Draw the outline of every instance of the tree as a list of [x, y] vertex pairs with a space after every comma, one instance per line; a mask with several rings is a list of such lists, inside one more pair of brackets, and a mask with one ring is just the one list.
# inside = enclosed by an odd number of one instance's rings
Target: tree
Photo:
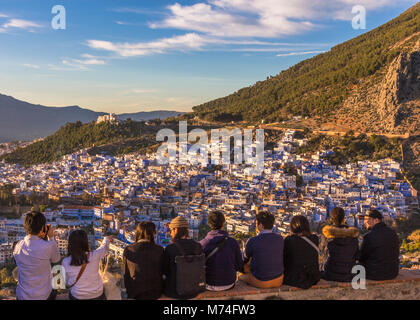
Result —
[[411, 235], [406, 238], [409, 240], [410, 240], [414, 242], [420, 242], [420, 229], [414, 231], [410, 234]]
[[41, 213], [44, 213], [48, 207], [48, 205], [42, 204], [40, 206], [39, 204], [39, 209]]

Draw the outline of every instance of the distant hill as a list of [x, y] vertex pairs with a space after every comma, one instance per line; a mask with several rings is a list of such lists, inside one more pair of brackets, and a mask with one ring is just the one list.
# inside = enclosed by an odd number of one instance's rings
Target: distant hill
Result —
[[126, 120], [130, 118], [134, 121], [139, 121], [146, 120], [144, 121], [155, 119], [159, 119], [163, 120], [172, 117], [177, 117], [177, 116], [185, 114], [184, 112], [170, 111], [161, 110], [157, 110], [157, 111], [146, 112], [130, 113], [121, 114], [119, 115], [121, 119], [122, 120]]
[[232, 94], [203, 104], [193, 108], [196, 116], [201, 120], [222, 122], [239, 121], [254, 122], [263, 120], [267, 123], [287, 121], [293, 116], [302, 116], [305, 120], [315, 119], [308, 126], [314, 128], [324, 127], [331, 129], [351, 130], [390, 133], [420, 133], [420, 2], [398, 17], [375, 29], [351, 40], [333, 47], [330, 51], [301, 62], [275, 76], [271, 76], [249, 87], [243, 88]]
[[58, 131], [42, 140], [32, 144], [24, 148], [18, 148], [13, 152], [5, 155], [0, 158], [12, 163], [19, 163], [23, 165], [29, 165], [54, 161], [58, 160], [65, 155], [83, 149], [104, 145], [115, 144], [118, 148], [117, 153], [123, 153], [131, 151], [129, 144], [127, 150], [119, 150], [130, 141], [131, 145], [134, 141], [135, 150], [157, 143], [155, 138], [156, 126], [146, 126], [143, 122], [126, 121], [119, 124], [104, 122], [97, 124], [93, 122], [85, 124], [79, 121], [75, 123], [68, 123], [59, 129]]
[[14, 140], [30, 140], [47, 136], [59, 129], [64, 124], [68, 122], [77, 122], [75, 121], [89, 122], [97, 119], [98, 115], [103, 115], [106, 113], [99, 113], [76, 106], [64, 107], [60, 108], [56, 107], [48, 107], [36, 105], [21, 101], [9, 96], [4, 95], [0, 95], [0, 141], [4, 142]]
[[[123, 121], [119, 123], [104, 122], [100, 123], [91, 122], [84, 124], [79, 121], [75, 123], [67, 123], [53, 134], [40, 141], [30, 144], [23, 148], [19, 148], [10, 153], [0, 156], [0, 161], [4, 160], [9, 163], [17, 163], [27, 166], [60, 160], [63, 156], [83, 149], [87, 149], [89, 154], [93, 155], [103, 153], [111, 155], [118, 155], [136, 152], [144, 153], [149, 152], [155, 152], [157, 147], [162, 143], [156, 141], [156, 133], [164, 127], [176, 131], [179, 127], [178, 119], [174, 118], [164, 120], [154, 119], [148, 123], [133, 121]], [[215, 127], [198, 126], [190, 125], [189, 129], [201, 128], [207, 130]]]
[[[49, 107], [31, 104], [23, 101], [18, 100], [10, 96], [0, 95], [0, 142], [4, 142], [16, 140], [30, 141], [37, 138], [42, 138], [50, 135], [59, 129], [60, 127], [69, 122], [71, 123], [79, 121], [86, 123], [97, 120], [98, 116], [107, 114], [102, 112], [96, 112], [76, 106], [62, 107]], [[123, 120], [130, 118], [135, 121], [138, 120], [164, 119], [182, 114], [182, 113], [174, 111], [153, 111], [151, 112], [143, 112], [120, 115]]]

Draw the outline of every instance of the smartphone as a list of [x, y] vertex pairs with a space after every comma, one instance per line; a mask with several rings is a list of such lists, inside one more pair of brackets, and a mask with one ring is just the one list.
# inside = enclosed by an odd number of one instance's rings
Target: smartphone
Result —
[[49, 225], [45, 225], [44, 228], [45, 235], [43, 239], [43, 240], [48, 241], [48, 234], [50, 227]]

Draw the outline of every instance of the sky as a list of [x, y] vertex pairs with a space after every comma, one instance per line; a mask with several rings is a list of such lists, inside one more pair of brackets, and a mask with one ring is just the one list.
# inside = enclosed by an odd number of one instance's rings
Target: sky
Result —
[[[96, 111], [120, 113], [160, 110], [190, 111], [193, 106], [230, 94], [241, 88], [275, 75], [300, 61], [329, 50], [334, 46], [371, 30], [396, 17], [417, 2], [412, 0], [199, 0], [174, 1], [167, 0], [0, 0], [0, 92], [31, 103], [57, 107], [77, 105]], [[366, 9], [366, 29], [354, 29], [351, 22], [358, 12], [351, 13], [356, 4]], [[65, 10], [65, 29], [53, 28], [52, 21], [59, 12], [51, 13], [55, 5], [61, 5]], [[64, 20], [54, 20], [63, 26]]]

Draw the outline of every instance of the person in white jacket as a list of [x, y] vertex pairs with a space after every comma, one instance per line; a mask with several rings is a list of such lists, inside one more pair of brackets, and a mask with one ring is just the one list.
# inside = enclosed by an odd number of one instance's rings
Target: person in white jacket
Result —
[[13, 254], [15, 260], [18, 268], [18, 283], [16, 293], [18, 300], [55, 300], [57, 293], [52, 287], [52, 281], [51, 264], [59, 262], [61, 258], [60, 256], [59, 249], [54, 237], [54, 230], [50, 225], [46, 225], [46, 218], [41, 212], [30, 212], [26, 214], [24, 224], [27, 234], [24, 240], [19, 241], [15, 247]]
[[104, 292], [103, 283], [99, 271], [101, 259], [109, 252], [109, 245], [112, 241], [112, 237], [106, 237], [104, 238], [100, 247], [94, 251], [91, 252], [88, 241], [88, 237], [85, 231], [81, 230], [76, 230], [70, 233], [68, 244], [68, 257], [63, 259], [62, 264], [66, 273], [66, 285], [71, 288], [69, 295], [69, 300], [105, 300], [106, 298]]

